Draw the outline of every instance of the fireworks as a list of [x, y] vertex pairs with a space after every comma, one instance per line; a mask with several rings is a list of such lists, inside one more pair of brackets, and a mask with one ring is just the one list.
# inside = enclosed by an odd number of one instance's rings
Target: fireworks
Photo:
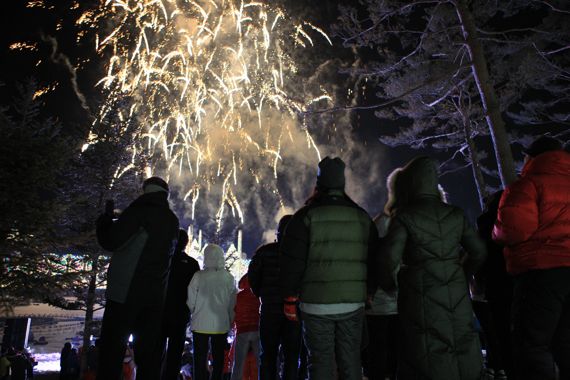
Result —
[[[304, 145], [320, 158], [317, 146], [297, 116], [311, 103], [330, 100], [326, 93], [312, 100], [295, 93], [295, 99], [287, 94], [290, 82], [296, 80], [297, 68], [290, 53], [293, 48], [309, 48], [317, 40], [331, 42], [322, 30], [308, 23], [294, 24], [283, 11], [260, 2], [247, 2], [232, 0], [106, 0], [100, 6], [101, 17], [88, 16], [87, 20], [97, 20], [103, 27], [97, 38], [97, 51], [108, 59], [106, 75], [99, 83], [107, 97], [107, 103], [100, 109], [99, 120], [111, 112], [118, 112], [121, 120], [133, 120], [140, 124], [135, 141], [133, 161], [142, 153], [150, 158], [156, 170], [170, 178], [180, 178], [187, 188], [184, 199], [192, 204], [192, 217], [201, 192], [216, 189], [220, 194], [216, 217], [219, 230], [227, 208], [243, 223], [243, 216], [238, 190], [246, 176], [255, 183], [270, 184], [271, 192], [280, 197], [276, 182], [284, 139], [294, 140], [300, 129], [304, 135]], [[125, 172], [130, 166], [117, 169], [117, 176]]]

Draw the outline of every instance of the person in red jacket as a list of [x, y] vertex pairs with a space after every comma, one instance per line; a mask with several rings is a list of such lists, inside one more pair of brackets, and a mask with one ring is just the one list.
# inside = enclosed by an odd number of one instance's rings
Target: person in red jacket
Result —
[[561, 379], [570, 379], [570, 154], [564, 151], [559, 141], [549, 137], [540, 137], [526, 151], [525, 163], [520, 179], [506, 188], [500, 202], [497, 219], [493, 231], [493, 239], [503, 245], [507, 271], [514, 276], [514, 288], [512, 312], [514, 358], [518, 379], [535, 379], [546, 380], [555, 379], [555, 362], [559, 367]]
[[242, 380], [244, 366], [250, 346], [257, 361], [257, 366], [259, 366], [259, 317], [260, 301], [253, 293], [250, 286], [248, 278], [246, 273], [239, 281], [239, 289], [235, 309], [235, 322], [236, 330], [235, 353], [231, 380]]

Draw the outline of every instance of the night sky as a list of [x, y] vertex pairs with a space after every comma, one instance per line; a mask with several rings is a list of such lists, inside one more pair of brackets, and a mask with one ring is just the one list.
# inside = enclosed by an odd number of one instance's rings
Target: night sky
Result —
[[[54, 117], [62, 123], [67, 133], [79, 141], [87, 137], [90, 125], [102, 100], [100, 92], [95, 89], [95, 84], [104, 74], [103, 62], [94, 53], [94, 39], [86, 38], [77, 41], [78, 29], [74, 23], [84, 10], [97, 3], [96, 1], [45, 0], [46, 8], [26, 8], [27, 1], [8, 1], [1, 12], [0, 55], [0, 102], [5, 105], [11, 101], [17, 84], [33, 77], [42, 85], [54, 85], [50, 92], [42, 97], [44, 106], [41, 112], [46, 116]], [[390, 148], [379, 142], [381, 134], [391, 133], [406, 125], [405, 121], [381, 120], [374, 115], [374, 110], [358, 110], [348, 115], [339, 113], [338, 118], [350, 121], [344, 123], [344, 128], [350, 128], [350, 137], [355, 146], [360, 146], [371, 160], [379, 161], [378, 165], [369, 167], [380, 172], [371, 172], [359, 167], [353, 180], [361, 180], [367, 187], [366, 195], [358, 199], [372, 216], [380, 212], [385, 201], [384, 179], [389, 172], [419, 154], [435, 154], [428, 149], [414, 150], [407, 147]], [[464, 208], [470, 219], [474, 220], [480, 211], [471, 170], [467, 168], [443, 176], [440, 181], [450, 196], [450, 202]], [[294, 16], [308, 20], [329, 32], [330, 26], [338, 17], [338, 4], [347, 5], [348, 1], [284, 0], [281, 4]], [[319, 63], [330, 60], [349, 61], [358, 53], [364, 61], [377, 58], [377, 52], [370, 50], [355, 52], [344, 48], [338, 39], [333, 39], [334, 47], [320, 46], [301, 62], [300, 72], [315, 70]], [[250, 253], [261, 243], [261, 234], [271, 228], [270, 225], [250, 225], [246, 221], [244, 249]], [[349, 99], [363, 106], [379, 103], [374, 88], [362, 89], [356, 98]], [[65, 58], [76, 68], [78, 90], [86, 97], [87, 109], [83, 106], [72, 86], [72, 73], [67, 66]], [[335, 86], [339, 93], [347, 93], [341, 87], [353, 85], [349, 77], [339, 74]], [[9, 47], [16, 42], [36, 43], [32, 50], [14, 50]], [[296, 184], [305, 189], [308, 197], [314, 182]], [[490, 142], [480, 141], [481, 149], [491, 150]], [[348, 100], [337, 96], [338, 106], [348, 105]], [[521, 160], [520, 146], [515, 146], [515, 160]], [[49, 37], [57, 41], [57, 55], [52, 55], [54, 46]], [[434, 156], [442, 160], [447, 156], [444, 152]], [[182, 226], [192, 222], [183, 217]], [[496, 180], [489, 185], [498, 186], [500, 181]], [[294, 209], [302, 205], [288, 204]]]

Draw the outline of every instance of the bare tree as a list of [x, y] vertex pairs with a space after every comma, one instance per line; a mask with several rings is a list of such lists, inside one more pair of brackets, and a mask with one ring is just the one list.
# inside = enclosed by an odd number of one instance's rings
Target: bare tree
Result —
[[[568, 96], [560, 100], [560, 92], [567, 88], [568, 61], [559, 57], [570, 49], [568, 28], [563, 21], [567, 6], [548, 2], [528, 0], [515, 0], [507, 3], [483, 0], [468, 1], [464, 0], [437, 1], [364, 0], [362, 9], [344, 7], [335, 31], [346, 46], [357, 50], [359, 57], [351, 69], [344, 71], [376, 85], [377, 95], [383, 100], [378, 104], [367, 107], [379, 109], [378, 116], [383, 117], [390, 113], [396, 117], [413, 120], [410, 132], [402, 132], [398, 135], [417, 136], [421, 132], [425, 133], [421, 144], [434, 140], [441, 144], [444, 139], [458, 150], [465, 146], [468, 152], [476, 150], [474, 137], [489, 135], [493, 144], [499, 175], [503, 186], [515, 180], [515, 167], [509, 143], [516, 141], [529, 141], [522, 132], [507, 135], [504, 116], [508, 116], [512, 125], [522, 124], [564, 121], [564, 115], [546, 117], [555, 105], [568, 105]], [[535, 12], [537, 17], [526, 23], [518, 19], [526, 12]], [[429, 135], [425, 126], [433, 124], [438, 119], [439, 130]], [[482, 176], [474, 169], [475, 182], [482, 183]], [[467, 154], [475, 169], [477, 155]], [[466, 98], [472, 111], [463, 112]], [[512, 117], [523, 108], [524, 116], [518, 118]], [[487, 125], [486, 133], [480, 128], [481, 120]], [[462, 125], [463, 133], [458, 129], [457, 120]], [[467, 127], [472, 128], [472, 133], [465, 132]], [[389, 105], [393, 108], [387, 111], [383, 110]]]

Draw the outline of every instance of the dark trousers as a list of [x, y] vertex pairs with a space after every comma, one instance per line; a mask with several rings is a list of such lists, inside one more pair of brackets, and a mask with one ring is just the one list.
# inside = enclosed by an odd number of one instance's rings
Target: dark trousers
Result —
[[505, 370], [508, 376], [514, 376], [512, 360], [511, 316], [511, 298], [498, 298], [482, 302], [474, 301], [472, 304], [476, 316], [480, 323], [482, 328], [487, 356], [487, 367], [496, 370]]
[[343, 380], [362, 380], [362, 375], [360, 351], [361, 353], [362, 328], [364, 320], [364, 307], [353, 312], [330, 315], [317, 315], [302, 313], [303, 321], [303, 333], [309, 356], [309, 380], [330, 380], [335, 378], [337, 364], [339, 377]]
[[[204, 334], [196, 332], [193, 332], [193, 347], [194, 351], [193, 362], [193, 380], [208, 380], [209, 378], [212, 380], [222, 380], [224, 365], [224, 351], [227, 341], [227, 334]], [[209, 346], [211, 346], [212, 361], [213, 363], [211, 377], [208, 374], [208, 358]]]
[[161, 380], [178, 380], [181, 366], [182, 356], [186, 335], [187, 320], [181, 320], [174, 323], [170, 323], [164, 326], [163, 334], [161, 342], [161, 346], [164, 353], [162, 368]]
[[155, 380], [159, 378], [161, 359], [160, 339], [161, 331], [156, 327], [162, 325], [162, 303], [144, 306], [126, 303], [122, 304], [107, 299], [103, 318], [100, 341], [100, 350], [97, 380], [120, 380], [122, 376], [123, 359], [129, 335], [133, 335], [135, 362], [137, 366], [137, 380]]
[[262, 313], [260, 317], [260, 336], [261, 352], [260, 356], [261, 362], [259, 380], [273, 380], [277, 379], [277, 364], [280, 345], [283, 352], [283, 380], [297, 380], [298, 363], [301, 344], [301, 324], [287, 319], [283, 313]]
[[514, 359], [519, 380], [555, 380], [555, 362], [558, 366], [560, 371], [560, 380], [570, 380], [570, 267], [544, 270], [537, 270], [528, 272], [515, 277], [512, 311]]
[[367, 373], [370, 380], [383, 380], [387, 377], [395, 379], [397, 367], [397, 361], [399, 350], [399, 345], [398, 343], [401, 338], [398, 315], [366, 315], [369, 343], [367, 347], [365, 356]]

